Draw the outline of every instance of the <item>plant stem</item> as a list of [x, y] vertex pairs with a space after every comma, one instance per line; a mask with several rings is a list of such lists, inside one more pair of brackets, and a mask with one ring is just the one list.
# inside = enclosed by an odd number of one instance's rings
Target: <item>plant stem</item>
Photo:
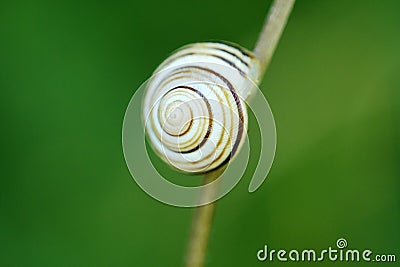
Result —
[[[186, 261], [186, 267], [200, 267], [204, 266], [205, 257], [206, 257], [207, 246], [211, 228], [216, 202], [212, 202], [208, 204], [197, 208], [196, 208], [194, 217], [192, 222], [192, 226]], [[202, 201], [213, 197], [218, 189], [217, 187], [212, 187], [207, 190], [204, 190], [201, 194], [201, 199]], [[218, 177], [221, 172], [220, 170], [216, 170], [216, 171], [209, 173], [204, 176], [204, 185], [211, 182], [218, 178]]]
[[[260, 62], [260, 72], [259, 79], [260, 81], [271, 59], [288, 18], [294, 4], [295, 0], [275, 0], [272, 5], [266, 18], [264, 25], [254, 49], [254, 53]], [[206, 205], [196, 208], [193, 220], [186, 261], [186, 267], [203, 267], [205, 261], [208, 241], [210, 233], [216, 202], [213, 202]], [[211, 182], [218, 178], [218, 177], [222, 170], [219, 170], [206, 174], [204, 178], [204, 184]], [[218, 189], [214, 187], [211, 188], [213, 189], [205, 190], [201, 193], [201, 199], [208, 199], [214, 195]]]
[[295, 0], [275, 0], [272, 4], [268, 14], [265, 20], [264, 25], [262, 29], [254, 49], [253, 51], [255, 55], [260, 61], [260, 69], [259, 80], [261, 80], [271, 60], [277, 45], [287, 21], [294, 4]]

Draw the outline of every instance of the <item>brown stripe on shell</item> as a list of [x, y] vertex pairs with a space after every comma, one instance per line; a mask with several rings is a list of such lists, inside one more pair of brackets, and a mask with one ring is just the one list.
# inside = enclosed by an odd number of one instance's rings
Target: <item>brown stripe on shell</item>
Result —
[[250, 67], [248, 66], [250, 65], [241, 58], [235, 54], [229, 51], [222, 48], [219, 48], [215, 47], [214, 49], [224, 52], [233, 56], [243, 63], [246, 67]]
[[245, 50], [241, 47], [238, 45], [234, 43], [227, 42], [221, 41], [212, 41], [208, 43], [222, 44], [227, 46], [230, 47], [237, 49], [241, 54], [249, 58], [253, 59], [254, 57], [254, 55]]
[[229, 155], [220, 165], [209, 171], [211, 171], [215, 169], [228, 163], [232, 157], [233, 157], [237, 150], [239, 146], [241, 140], [243, 136], [244, 124], [244, 117], [239, 97], [231, 83], [225, 77], [218, 73], [214, 71], [207, 68], [196, 66], [192, 66], [192, 67], [204, 70], [209, 72], [215, 75], [223, 81], [228, 87], [236, 103], [239, 117], [238, 134], [235, 142], [233, 146], [232, 150]]
[[185, 154], [187, 153], [191, 153], [199, 149], [204, 145], [211, 133], [213, 124], [213, 116], [211, 108], [211, 106], [208, 101], [208, 100], [201, 92], [194, 88], [187, 86], [178, 86], [169, 90], [166, 94], [174, 90], [182, 88], [190, 90], [196, 93], [203, 99], [206, 104], [210, 119], [209, 118], [209, 123], [207, 131], [203, 139], [197, 146], [192, 149], [185, 151], [178, 151], [172, 150], [172, 151]]
[[226, 159], [219, 165], [210, 170], [205, 171], [208, 172], [214, 170], [223, 165], [227, 164], [230, 160], [235, 154], [239, 146], [241, 140], [243, 136], [244, 124], [244, 117], [240, 101], [240, 98], [236, 92], [235, 89], [229, 81], [229, 80], [220, 74], [210, 69], [204, 67], [196, 66], [186, 66], [181, 68], [193, 68], [203, 70], [213, 74], [223, 81], [226, 84], [230, 91], [235, 101], [237, 107], [239, 118], [238, 132], [237, 137], [233, 146], [232, 150]]
[[[191, 78], [193, 77], [189, 75], [187, 76], [184, 74], [188, 73], [193, 74], [193, 70], [181, 69], [170, 71], [172, 72], [167, 79], [161, 80], [155, 87], [159, 88], [163, 88], [167, 86], [167, 85], [175, 80], [183, 78]], [[196, 143], [200, 140], [202, 136], [198, 135], [195, 140], [191, 140], [191, 142], [182, 144], [184, 146], [193, 146], [190, 144], [194, 144]], [[161, 139], [162, 141], [162, 136], [157, 134], [156, 135], [160, 141]], [[155, 128], [153, 119], [151, 123], [153, 129]], [[158, 121], [161, 128], [162, 130], [163, 128], [159, 119]], [[197, 74], [202, 73], [197, 71]], [[161, 89], [157, 91], [160, 93]], [[193, 123], [193, 120], [190, 122]], [[171, 136], [168, 132], [165, 133], [169, 134]], [[185, 133], [187, 132], [189, 131], [185, 131]], [[176, 150], [172, 150], [170, 151], [174, 151]]]
[[[188, 67], [183, 67], [180, 69], [176, 69], [178, 70], [173, 71], [172, 75], [179, 74], [183, 74], [188, 72], [192, 74], [192, 75], [195, 74], [199, 76], [198, 78], [209, 78], [210, 76], [206, 74], [203, 70], [195, 69]], [[205, 166], [202, 166], [198, 168], [200, 169], [204, 169], [216, 162], [220, 159], [225, 152], [228, 146], [224, 146], [222, 149], [221, 153], [210, 163]], [[197, 161], [191, 162], [193, 164], [199, 163], [200, 161], [204, 161], [204, 160], [209, 158], [213, 155], [212, 153], [204, 157]], [[223, 138], [224, 132], [221, 132], [221, 135], [217, 143], [216, 147], [219, 147], [223, 140]], [[232, 129], [230, 129], [230, 133], [228, 137], [227, 143], [228, 145], [231, 141]], [[226, 92], [226, 90], [222, 90], [224, 96], [225, 96], [226, 100], [228, 100], [229, 96]], [[216, 92], [216, 96], [222, 104], [224, 102]], [[211, 89], [209, 90], [215, 91], [211, 88], [210, 84], [206, 83], [206, 85]], [[225, 125], [225, 112], [223, 117], [224, 119], [223, 124]], [[174, 78], [168, 78], [168, 80], [175, 80], [175, 76]], [[233, 120], [231, 117], [231, 124], [234, 125]], [[194, 143], [196, 143], [200, 138], [199, 136], [198, 140], [197, 138]], [[219, 88], [221, 88], [220, 84], [219, 86], [218, 84]], [[214, 76], [218, 78], [219, 77], [214, 75]], [[161, 84], [164, 84], [165, 80], [164, 82]], [[165, 83], [168, 84], [169, 82]]]
[[[218, 156], [210, 163], [205, 166], [198, 167], [201, 169], [204, 169], [216, 162], [220, 159], [225, 152], [227, 148], [227, 146], [223, 146], [222, 150]], [[194, 70], [196, 70], [196, 74], [200, 76], [208, 78], [210, 76], [207, 76], [204, 72], [200, 72], [198, 69], [190, 70], [191, 73], [195, 73]], [[192, 164], [195, 164], [205, 160], [206, 159], [210, 158], [213, 154], [212, 153], [197, 161], [192, 162]], [[219, 139], [217, 143], [216, 148], [219, 147], [223, 140], [223, 138], [224, 132], [222, 131]], [[224, 97], [225, 95], [225, 97], [227, 101], [229, 97], [225, 90], [222, 90]], [[227, 143], [228, 145], [231, 141], [231, 137], [232, 133], [231, 131], [228, 137]], [[218, 94], [216, 94], [217, 97], [221, 103], [224, 102]], [[206, 84], [210, 89], [211, 91], [215, 91], [211, 88], [210, 84], [206, 83]], [[190, 71], [185, 68], [185, 70], [182, 70], [184, 69], [177, 71], [180, 73], [184, 71]], [[224, 119], [223, 124], [224, 126], [225, 124], [225, 112], [223, 118]], [[233, 120], [231, 117], [231, 124], [234, 125]], [[220, 88], [222, 86], [218, 85], [219, 89]], [[221, 111], [224, 112], [224, 110]], [[232, 129], [229, 130], [232, 131]], [[219, 76], [214, 76], [217, 77]]]
[[183, 54], [178, 57], [183, 57], [187, 56], [196, 55], [210, 56], [216, 58], [217, 58], [223, 61], [232, 67], [239, 71], [239, 72], [242, 76], [246, 77], [246, 73], [234, 63], [231, 61], [225, 58], [218, 55], [213, 54], [204, 52], [190, 52]]

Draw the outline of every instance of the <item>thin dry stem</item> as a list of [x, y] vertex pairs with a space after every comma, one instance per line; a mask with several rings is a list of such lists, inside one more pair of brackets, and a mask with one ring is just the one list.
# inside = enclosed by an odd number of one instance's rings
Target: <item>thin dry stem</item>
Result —
[[[193, 220], [188, 249], [186, 263], [186, 267], [200, 267], [204, 266], [204, 262], [206, 257], [207, 246], [211, 228], [216, 202], [212, 202], [212, 203], [196, 208], [195, 213]], [[204, 190], [201, 194], [201, 201], [213, 198], [213, 197], [217, 192], [219, 186], [214, 186]], [[219, 177], [220, 172], [218, 170], [205, 175], [204, 180], [204, 184], [210, 183]]]
[[[275, 0], [273, 3], [267, 16], [262, 30], [260, 34], [254, 50], [256, 56], [260, 62], [260, 74], [259, 79], [260, 81], [271, 59], [288, 18], [294, 4], [295, 0]], [[215, 202], [196, 208], [191, 231], [186, 261], [186, 267], [203, 267], [205, 261], [208, 242], [215, 208]], [[212, 189], [202, 191], [201, 199], [208, 199], [214, 195], [218, 189], [216, 187], [212, 187]], [[216, 171], [205, 175], [204, 180], [205, 184], [215, 180], [219, 175], [221, 171]]]
[[257, 42], [253, 51], [256, 56], [260, 62], [260, 69], [259, 80], [261, 80], [271, 60], [277, 45], [287, 21], [294, 4], [295, 0], [275, 0], [273, 3], [265, 20], [264, 25], [260, 34]]

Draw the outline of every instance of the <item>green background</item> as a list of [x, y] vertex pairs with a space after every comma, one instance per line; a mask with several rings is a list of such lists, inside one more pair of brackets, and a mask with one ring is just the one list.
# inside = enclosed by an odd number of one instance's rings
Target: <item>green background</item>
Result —
[[[215, 39], [233, 41], [251, 50], [271, 1], [258, 0], [202, 1], [19, 1], [3, 0], [0, 4], [0, 120], [1, 124], [0, 233], [0, 266], [182, 266], [193, 209], [176, 208], [160, 203], [146, 195], [133, 181], [124, 162], [121, 143], [122, 122], [126, 106], [134, 92], [170, 52], [187, 43]], [[370, 249], [377, 253], [395, 254], [400, 261], [400, 148], [399, 144], [400, 92], [400, 1], [309, 1], [300, 0], [296, 5], [261, 87], [274, 113], [277, 128], [278, 140], [275, 162], [266, 182], [253, 195], [246, 192], [251, 177], [245, 177], [235, 189], [218, 203], [206, 266], [285, 266], [285, 263], [262, 263], [257, 261], [256, 252], [266, 244], [275, 249], [323, 249], [335, 245], [337, 238], [346, 237], [350, 248]], [[343, 266], [352, 264], [326, 262], [323, 266]], [[255, 125], [250, 121], [250, 133]]]

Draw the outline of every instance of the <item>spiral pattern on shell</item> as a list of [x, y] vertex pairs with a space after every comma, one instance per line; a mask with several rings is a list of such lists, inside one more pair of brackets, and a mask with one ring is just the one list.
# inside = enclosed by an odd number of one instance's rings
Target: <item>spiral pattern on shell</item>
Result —
[[252, 93], [258, 74], [258, 63], [251, 52], [236, 46], [220, 43], [207, 42], [188, 45], [178, 50], [163, 62], [154, 73], [147, 86], [143, 103], [143, 117], [147, 134], [151, 145], [160, 157], [166, 162], [180, 171], [192, 173], [204, 173], [215, 169], [228, 163], [240, 149], [246, 134], [248, 120], [245, 101]]

